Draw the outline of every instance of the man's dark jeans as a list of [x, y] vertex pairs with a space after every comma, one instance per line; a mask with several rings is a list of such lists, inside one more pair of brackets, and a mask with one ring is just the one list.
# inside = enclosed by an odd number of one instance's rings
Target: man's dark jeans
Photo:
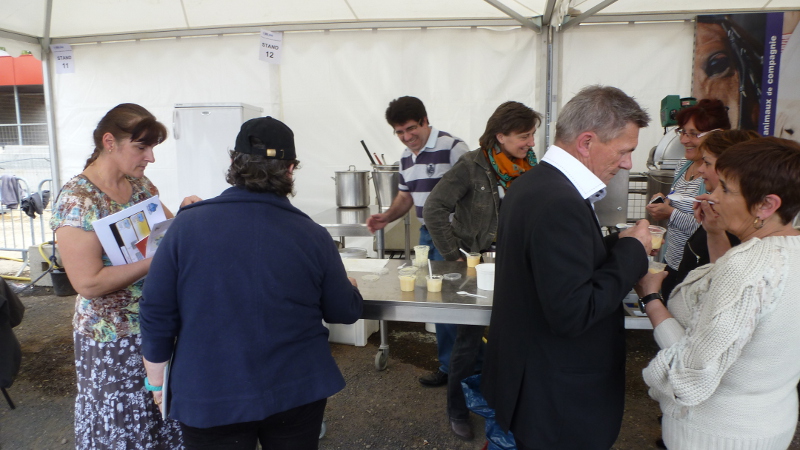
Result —
[[468, 420], [469, 414], [461, 384], [462, 380], [476, 373], [476, 367], [484, 346], [482, 341], [485, 326], [467, 325], [458, 325], [456, 339], [451, 356], [447, 395], [448, 405], [448, 414], [451, 420]]

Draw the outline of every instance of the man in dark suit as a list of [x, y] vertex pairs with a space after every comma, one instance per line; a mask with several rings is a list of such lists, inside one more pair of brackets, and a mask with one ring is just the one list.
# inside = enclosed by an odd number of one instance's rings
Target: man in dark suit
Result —
[[562, 109], [556, 128], [555, 145], [550, 147], [539, 165], [520, 177], [505, 197], [499, 221], [494, 301], [481, 389], [490, 405], [496, 410], [496, 420], [503, 429], [513, 431], [519, 450], [536, 449], [609, 450], [619, 433], [624, 405], [625, 346], [622, 299], [647, 271], [651, 240], [645, 219], [619, 234], [603, 238], [592, 204], [605, 195], [605, 184], [621, 169], [631, 169], [631, 154], [637, 145], [639, 129], [648, 125], [649, 117], [634, 100], [617, 88], [594, 86], [583, 89]]

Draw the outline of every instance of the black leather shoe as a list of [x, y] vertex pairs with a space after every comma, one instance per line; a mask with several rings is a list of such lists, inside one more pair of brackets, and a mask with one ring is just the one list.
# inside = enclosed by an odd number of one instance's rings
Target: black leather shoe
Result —
[[442, 386], [447, 384], [448, 380], [448, 374], [441, 371], [440, 369], [425, 376], [419, 378], [419, 382], [424, 386], [431, 387], [437, 387]]
[[451, 429], [458, 439], [469, 441], [474, 439], [474, 434], [471, 426], [468, 420], [460, 420], [450, 419], [450, 423]]

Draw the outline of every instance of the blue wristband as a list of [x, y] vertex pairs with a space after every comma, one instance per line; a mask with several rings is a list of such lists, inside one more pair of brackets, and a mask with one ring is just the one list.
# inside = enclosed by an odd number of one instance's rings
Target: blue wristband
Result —
[[162, 386], [154, 386], [150, 384], [148, 379], [149, 378], [145, 377], [144, 382], [146, 390], [153, 392], [153, 391], [157, 392], [162, 390]]

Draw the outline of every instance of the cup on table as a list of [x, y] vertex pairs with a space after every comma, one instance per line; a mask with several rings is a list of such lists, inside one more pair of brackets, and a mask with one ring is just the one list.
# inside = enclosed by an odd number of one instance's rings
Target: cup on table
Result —
[[417, 271], [416, 267], [407, 267], [400, 269], [398, 277], [399, 278], [400, 286], [401, 291], [409, 292], [414, 291]]
[[429, 246], [425, 245], [418, 245], [414, 247], [415, 257], [413, 264], [418, 267], [425, 267], [428, 260]]
[[477, 273], [477, 289], [492, 291], [493, 289], [495, 273], [495, 263], [484, 263], [476, 266], [475, 269]]
[[664, 239], [664, 235], [666, 231], [666, 229], [660, 226], [650, 225], [649, 228], [651, 234], [652, 242], [652, 249], [657, 250], [661, 248]]
[[469, 252], [467, 256], [467, 266], [470, 267], [475, 267], [480, 263], [481, 255], [480, 253], [473, 252]]
[[426, 275], [427, 284], [427, 288], [428, 292], [441, 292], [442, 288], [443, 275]]

